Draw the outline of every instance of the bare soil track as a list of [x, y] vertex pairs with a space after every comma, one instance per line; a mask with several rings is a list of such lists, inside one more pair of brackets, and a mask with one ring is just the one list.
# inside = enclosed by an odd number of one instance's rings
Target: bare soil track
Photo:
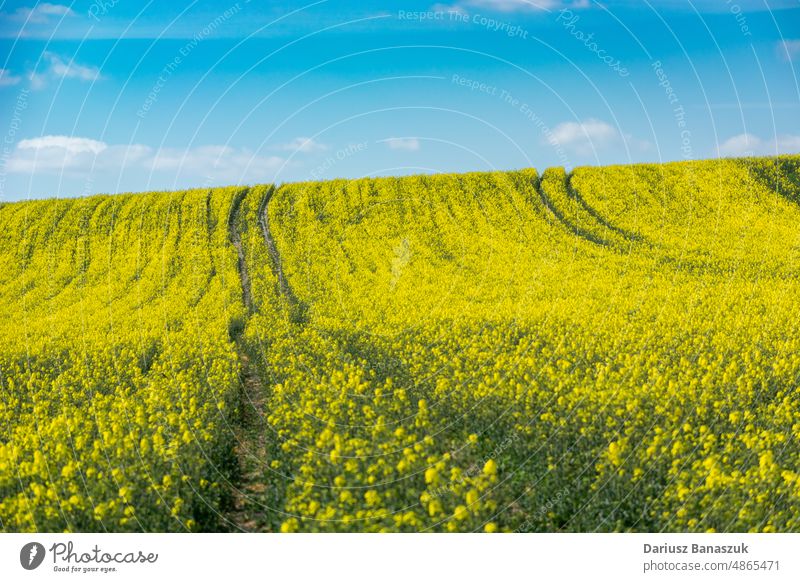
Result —
[[[236, 428], [234, 453], [238, 466], [238, 475], [232, 491], [232, 510], [224, 517], [233, 531], [268, 531], [269, 495], [264, 477], [269, 459], [267, 440], [269, 429], [265, 418], [268, 398], [267, 389], [251, 360], [241, 337], [245, 322], [232, 333], [232, 338], [236, 343], [240, 364], [239, 416]], [[242, 202], [248, 191], [244, 190], [234, 202], [228, 224], [230, 241], [237, 251], [239, 275], [244, 303], [249, 316], [256, 311], [252, 296], [252, 290], [237, 222]]]

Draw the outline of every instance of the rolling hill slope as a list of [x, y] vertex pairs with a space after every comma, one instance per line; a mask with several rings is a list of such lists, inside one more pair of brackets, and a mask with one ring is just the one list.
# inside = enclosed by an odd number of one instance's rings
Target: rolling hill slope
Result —
[[771, 158], [610, 167], [379, 178], [7, 204], [0, 208], [0, 328], [6, 340], [0, 346], [0, 523], [5, 530], [533, 531], [575, 530], [796, 531], [800, 528], [800, 334], [800, 155]]

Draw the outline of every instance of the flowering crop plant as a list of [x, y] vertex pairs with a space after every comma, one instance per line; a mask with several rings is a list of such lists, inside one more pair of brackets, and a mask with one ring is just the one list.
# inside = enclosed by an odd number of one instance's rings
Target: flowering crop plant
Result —
[[9, 203], [0, 208], [0, 526], [5, 531], [343, 531], [394, 532], [649, 531], [800, 532], [800, 155], [657, 164], [375, 178]]

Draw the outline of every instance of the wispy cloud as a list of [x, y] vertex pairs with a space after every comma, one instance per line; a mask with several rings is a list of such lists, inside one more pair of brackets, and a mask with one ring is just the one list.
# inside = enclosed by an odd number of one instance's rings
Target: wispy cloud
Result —
[[787, 153], [800, 153], [800, 135], [782, 135], [771, 138], [765, 139], [750, 133], [744, 133], [732, 137], [719, 145], [719, 154], [724, 157], [750, 156], [763, 155], [771, 155]]
[[567, 150], [579, 155], [587, 155], [613, 147], [626, 146], [639, 152], [643, 152], [651, 150], [653, 146], [649, 141], [639, 139], [628, 133], [622, 134], [615, 127], [608, 123], [597, 119], [591, 118], [581, 122], [570, 121], [561, 123], [555, 126], [548, 136], [542, 138], [544, 142], [562, 147]]
[[68, 6], [43, 2], [28, 6], [19, 7], [12, 11], [6, 11], [0, 12], [0, 37], [11, 38], [41, 36], [50, 37], [53, 31], [54, 25], [66, 18], [75, 16], [75, 12]]
[[397, 150], [416, 151], [420, 149], [420, 141], [416, 138], [403, 138], [393, 137], [380, 141], [386, 144], [391, 150]]
[[73, 78], [85, 81], [93, 81], [100, 77], [100, 72], [98, 68], [90, 66], [80, 65], [71, 60], [67, 61], [52, 53], [45, 53], [45, 57], [49, 64], [49, 72], [57, 77]]
[[0, 87], [17, 85], [22, 81], [22, 77], [15, 75], [13, 75], [11, 71], [7, 69], [0, 69]]
[[788, 61], [796, 59], [800, 54], [800, 39], [796, 39], [792, 40], [785, 40], [777, 43], [776, 49], [778, 54], [783, 60]]
[[304, 153], [311, 153], [325, 151], [329, 149], [328, 146], [311, 138], [305, 137], [298, 137], [285, 144], [281, 144], [278, 148], [285, 151]]
[[6, 168], [9, 172], [27, 174], [69, 174], [84, 175], [88, 172], [113, 173], [120, 174], [129, 170], [171, 174], [176, 177], [206, 176], [212, 174], [215, 179], [231, 182], [244, 182], [272, 178], [275, 170], [284, 165], [285, 159], [278, 156], [264, 156], [247, 149], [221, 145], [210, 145], [191, 148], [163, 148], [158, 150], [142, 144], [113, 145], [105, 142], [83, 137], [49, 135], [18, 142], [9, 159]]
[[267, 156], [259, 155], [249, 149], [220, 145], [210, 145], [186, 149], [176, 148], [161, 149], [156, 152], [151, 151], [140, 161], [141, 165], [154, 171], [168, 171], [198, 175], [212, 174], [218, 179], [224, 177], [230, 181], [243, 181], [263, 179], [271, 176], [273, 172], [285, 163], [285, 159], [278, 156]]
[[75, 12], [68, 6], [64, 5], [48, 3], [38, 3], [31, 7], [20, 7], [9, 16], [13, 19], [39, 24], [47, 22], [53, 18], [68, 16], [74, 16]]
[[[719, 14], [745, 12], [757, 12], [770, 11], [793, 8], [797, 7], [797, 0], [735, 0], [694, 0], [690, 2], [686, 0], [659, 0], [658, 5], [659, 10], [670, 11], [692, 12], [696, 10], [701, 13]], [[643, 0], [615, 0], [615, 8], [641, 7]]]
[[40, 89], [47, 85], [49, 80], [55, 80], [63, 78], [74, 79], [87, 82], [96, 80], [101, 78], [100, 70], [96, 67], [78, 64], [73, 59], [67, 60], [51, 52], [44, 52], [43, 59], [45, 64], [42, 72], [35, 71], [29, 74], [32, 88], [36, 89]]
[[508, 13], [530, 11], [547, 11], [556, 10], [564, 8], [585, 8], [589, 6], [589, 0], [461, 0], [451, 5], [441, 4], [436, 4], [432, 9], [445, 11], [466, 12], [469, 8], [497, 12]]
[[584, 122], [563, 122], [554, 127], [547, 141], [554, 142], [565, 148], [583, 155], [589, 154], [596, 149], [615, 142], [619, 140], [619, 134], [615, 128], [606, 122], [594, 119], [589, 119]]
[[8, 171], [13, 173], [40, 174], [86, 172], [96, 168], [107, 168], [126, 158], [127, 154], [133, 153], [132, 159], [141, 159], [150, 151], [148, 147], [144, 150], [135, 146], [113, 146], [101, 141], [88, 138], [57, 135], [47, 135], [42, 137], [20, 140], [13, 151], [6, 166]]
[[103, 142], [87, 138], [73, 137], [57, 135], [48, 135], [41, 137], [21, 140], [17, 145], [18, 150], [36, 150], [59, 149], [68, 154], [73, 155], [87, 152], [97, 154], [109, 147]]

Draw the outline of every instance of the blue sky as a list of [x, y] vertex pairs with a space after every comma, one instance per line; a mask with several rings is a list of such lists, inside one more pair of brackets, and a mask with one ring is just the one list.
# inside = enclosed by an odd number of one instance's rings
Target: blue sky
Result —
[[591, 0], [451, 0], [443, 2], [246, 1], [143, 2], [100, 0], [60, 3], [0, 2], [0, 81], [2, 153], [0, 160], [0, 201], [57, 196], [395, 174], [660, 161], [800, 151], [800, 3], [794, 0], [630, 0], [602, 2]]

